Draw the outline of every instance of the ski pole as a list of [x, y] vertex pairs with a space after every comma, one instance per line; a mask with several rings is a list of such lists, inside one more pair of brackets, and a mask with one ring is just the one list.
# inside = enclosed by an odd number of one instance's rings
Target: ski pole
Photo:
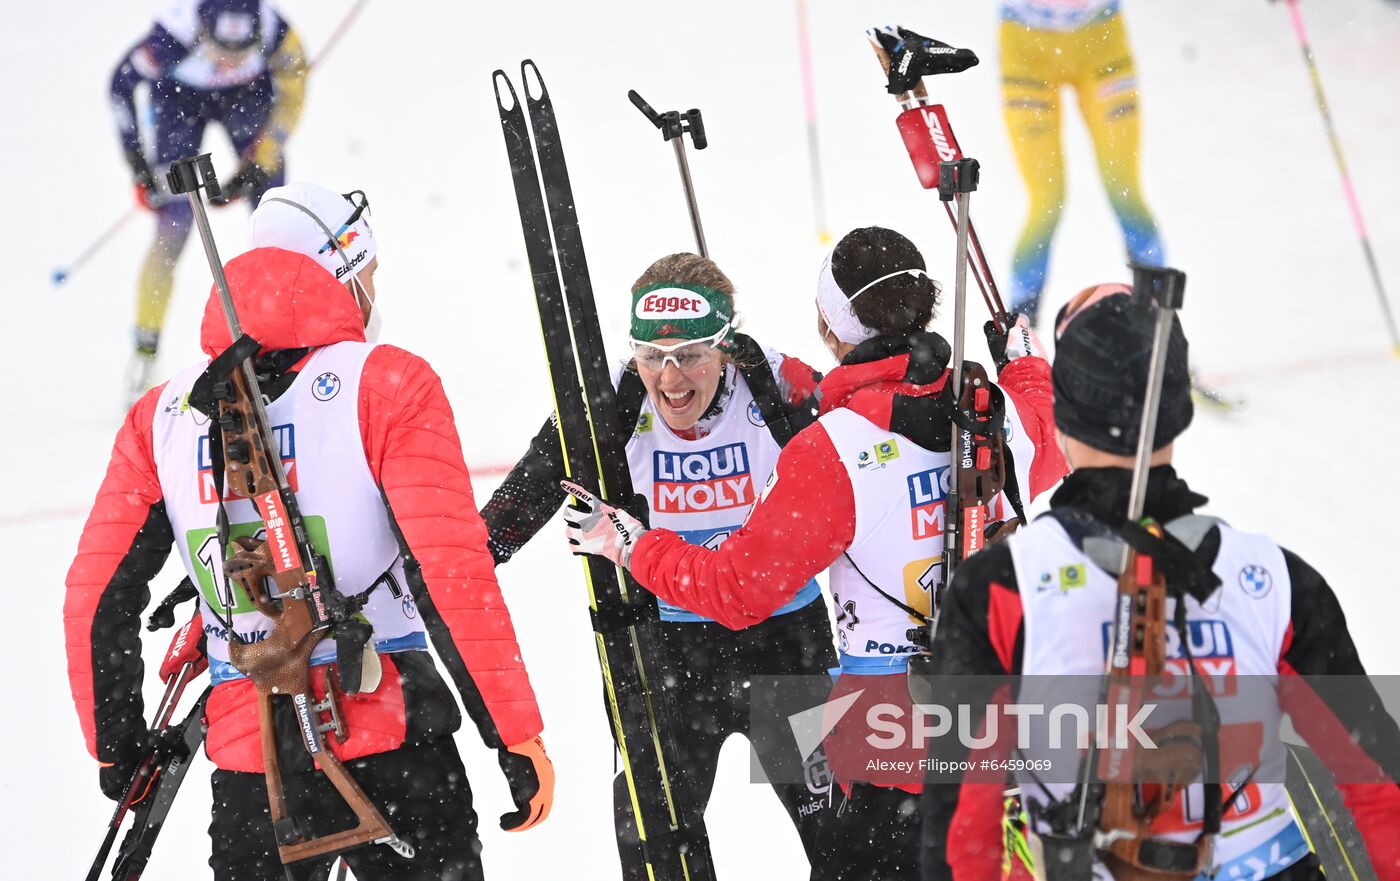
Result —
[[308, 73], [325, 60], [370, 0], [358, 0], [349, 11], [344, 15], [315, 58], [308, 62], [307, 69]]
[[1296, 0], [1287, 0], [1290, 16], [1311, 80], [1317, 105], [1322, 117], [1342, 180], [1342, 186], [1370, 274], [1385, 320], [1395, 354], [1400, 355], [1400, 336], [1379, 271], [1356, 193], [1345, 160], [1339, 138], [1332, 119], [1308, 36]]
[[[158, 771], [157, 765], [160, 759], [154, 751], [145, 757], [132, 777], [109, 823], [108, 830], [86, 877], [86, 881], [97, 881], [106, 862], [125, 817], [145, 798]], [[175, 709], [186, 687], [204, 668], [193, 661], [187, 661], [168, 682], [155, 714], [152, 730], [159, 731], [169, 727]]]
[[[896, 124], [923, 188], [930, 189], [939, 187], [941, 163], [963, 159], [964, 155], [949, 123], [945, 109], [930, 99], [925, 82], [920, 78], [910, 89], [895, 96], [901, 111]], [[998, 331], [1005, 332], [1010, 328], [1009, 317], [984, 252], [974, 223], [969, 218], [969, 238], [976, 261], [973, 267], [973, 275]], [[871, 46], [886, 76], [890, 74], [891, 56], [879, 38], [878, 30], [870, 30], [868, 34]], [[953, 207], [945, 199], [944, 208], [951, 225], [957, 230], [957, 221]]]
[[696, 151], [706, 149], [707, 141], [700, 109], [691, 109], [685, 112], [671, 111], [659, 114], [634, 90], [629, 90], [628, 96], [631, 101], [663, 134], [663, 139], [672, 143], [685, 194], [692, 227], [700, 256], [709, 257], [685, 149], [683, 135], [689, 131]]
[[824, 246], [830, 243], [831, 237], [827, 224], [824, 189], [820, 158], [812, 56], [806, 0], [797, 0], [798, 41], [806, 123], [812, 195], [819, 243]]
[[139, 210], [137, 206], [132, 205], [124, 212], [99, 236], [95, 239], [72, 261], [68, 265], [55, 268], [51, 274], [52, 284], [57, 287], [63, 285], [71, 274], [80, 268], [103, 248], [136, 214]]

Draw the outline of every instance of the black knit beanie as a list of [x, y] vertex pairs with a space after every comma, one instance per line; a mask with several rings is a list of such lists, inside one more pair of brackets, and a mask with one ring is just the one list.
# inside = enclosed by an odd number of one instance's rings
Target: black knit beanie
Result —
[[[1054, 413], [1057, 430], [1097, 449], [1117, 455], [1135, 454], [1150, 363], [1156, 311], [1135, 302], [1127, 293], [1105, 297], [1072, 317], [1057, 342], [1053, 367]], [[1189, 426], [1193, 413], [1188, 364], [1188, 346], [1179, 320], [1173, 320], [1153, 449], [1165, 447]]]

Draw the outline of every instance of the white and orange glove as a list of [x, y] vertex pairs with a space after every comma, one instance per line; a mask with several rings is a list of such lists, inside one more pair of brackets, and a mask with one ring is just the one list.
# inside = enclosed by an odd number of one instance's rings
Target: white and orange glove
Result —
[[1009, 317], [1011, 321], [1011, 327], [1004, 333], [998, 331], [994, 322], [989, 321], [984, 324], [984, 334], [988, 342], [989, 350], [998, 371], [1004, 369], [1011, 361], [1021, 357], [1032, 356], [1045, 358], [1045, 350], [1025, 316], [1013, 312]]
[[602, 556], [624, 568], [629, 568], [632, 551], [637, 541], [648, 529], [643, 523], [627, 511], [602, 501], [583, 488], [568, 481], [561, 481], [561, 486], [581, 504], [577, 507], [571, 506], [565, 508], [566, 536], [575, 555], [588, 554]]
[[549, 815], [552, 805], [555, 777], [552, 762], [548, 757], [541, 737], [537, 736], [531, 740], [499, 750], [499, 762], [508, 782], [517, 810], [500, 816], [500, 827], [506, 831], [524, 831], [542, 823]]

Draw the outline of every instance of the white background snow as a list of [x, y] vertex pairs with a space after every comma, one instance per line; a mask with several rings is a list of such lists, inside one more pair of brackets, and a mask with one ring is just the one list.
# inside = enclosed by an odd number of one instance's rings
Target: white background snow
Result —
[[[624, 97], [635, 87], [658, 109], [701, 107], [713, 143], [691, 160], [712, 254], [737, 283], [751, 334], [824, 367], [828, 362], [813, 330], [812, 295], [821, 252], [815, 236], [793, 2], [425, 3], [378, 0], [310, 79], [306, 112], [288, 150], [291, 176], [369, 193], [382, 254], [378, 282], [388, 340], [425, 355], [445, 379], [469, 461], [484, 468], [512, 463], [551, 406], [528, 276], [489, 75], [536, 58], [554, 94], [604, 327], [614, 348], [624, 337], [628, 285], [654, 257], [693, 246], [670, 150]], [[1145, 193], [1162, 227], [1171, 262], [1189, 273], [1185, 320], [1198, 370], [1227, 378], [1249, 407], [1231, 417], [1204, 410], [1179, 446], [1178, 467], [1237, 526], [1268, 532], [1312, 561], [1336, 587], [1369, 668], [1400, 673], [1400, 584], [1395, 569], [1399, 364], [1389, 349], [1299, 51], [1282, 4], [1209, 0], [1124, 0], [1143, 91]], [[1, 642], [8, 720], [0, 729], [0, 818], [8, 878], [75, 877], [86, 868], [112, 806], [100, 795], [68, 696], [61, 623], [64, 575], [118, 423], [135, 276], [153, 230], [149, 216], [135, 218], [61, 290], [48, 280], [127, 206], [130, 191], [105, 100], [109, 70], [152, 21], [151, 3], [5, 3], [0, 98], [7, 378], [0, 527], [11, 607]], [[895, 22], [979, 52], [982, 66], [930, 83], [948, 108], [964, 149], [984, 166], [974, 212], [1002, 282], [1025, 203], [1000, 114], [995, 3], [812, 1], [810, 9], [829, 226], [834, 234], [874, 222], [901, 230], [921, 244], [936, 276], [951, 280], [953, 238], [934, 196], [916, 187], [864, 29]], [[613, 773], [581, 580], [554, 524], [500, 573], [539, 698], [559, 782], [553, 815], [541, 829], [513, 836], [497, 831], [495, 817], [510, 806], [495, 759], [469, 732], [460, 736], [481, 816], [488, 876], [614, 875], [609, 781]], [[1384, 277], [1400, 297], [1400, 56], [1400, 11], [1377, 0], [1308, 0], [1302, 4]], [[749, 784], [743, 745], [728, 746], [708, 820], [722, 877], [805, 878], [799, 844], [771, 794]], [[1066, 94], [1069, 202], [1055, 248], [1047, 310], [1090, 283], [1125, 278], [1120, 237], [1099, 184], [1087, 138]], [[146, 875], [150, 879], [207, 878], [208, 763], [196, 763]], [[162, 376], [199, 357], [195, 329], [211, 279], [195, 237], [182, 257], [159, 370]], [[348, 5], [290, 0], [281, 4], [314, 56]], [[225, 259], [244, 248], [244, 208], [217, 211], [213, 224]], [[223, 177], [234, 171], [227, 141], [218, 133], [205, 140]], [[1297, 363], [1340, 357], [1349, 362], [1297, 370]], [[164, 632], [147, 641], [148, 660], [165, 649]], [[153, 587], [160, 594], [179, 578], [172, 566]], [[476, 486], [483, 501], [496, 481], [483, 476]]]

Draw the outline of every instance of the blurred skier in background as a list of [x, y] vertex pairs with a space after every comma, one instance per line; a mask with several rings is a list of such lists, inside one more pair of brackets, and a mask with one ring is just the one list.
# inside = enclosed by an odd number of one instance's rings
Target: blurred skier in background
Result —
[[[127, 405], [133, 403], [148, 387], [173, 284], [174, 268], [192, 227], [192, 212], [184, 198], [172, 197], [163, 181], [170, 162], [199, 152], [206, 125], [216, 121], [225, 128], [239, 159], [236, 172], [224, 182], [218, 204], [242, 197], [255, 207], [265, 189], [281, 184], [284, 177], [283, 146], [298, 120], [303, 104], [307, 64], [299, 37], [268, 3], [257, 0], [178, 0], [157, 16], [151, 31], [126, 54], [112, 75], [110, 93], [122, 148], [131, 170], [137, 203], [156, 214], [157, 233], [138, 280], [132, 358], [127, 377]], [[152, 122], [144, 145], [135, 96], [138, 86], [149, 83], [148, 113]]]
[[1005, 118], [1015, 155], [1029, 193], [1029, 215], [1013, 255], [1010, 309], [1026, 316], [1034, 327], [1048, 270], [1052, 242], [1065, 200], [1065, 178], [1060, 136], [1062, 87], [1072, 87], [1095, 148], [1100, 174], [1112, 207], [1122, 227], [1129, 259], [1143, 265], [1163, 265], [1164, 250], [1159, 231], [1143, 197], [1138, 160], [1140, 136], [1139, 98], [1135, 70], [1119, 0], [1001, 0], [1000, 50]]

